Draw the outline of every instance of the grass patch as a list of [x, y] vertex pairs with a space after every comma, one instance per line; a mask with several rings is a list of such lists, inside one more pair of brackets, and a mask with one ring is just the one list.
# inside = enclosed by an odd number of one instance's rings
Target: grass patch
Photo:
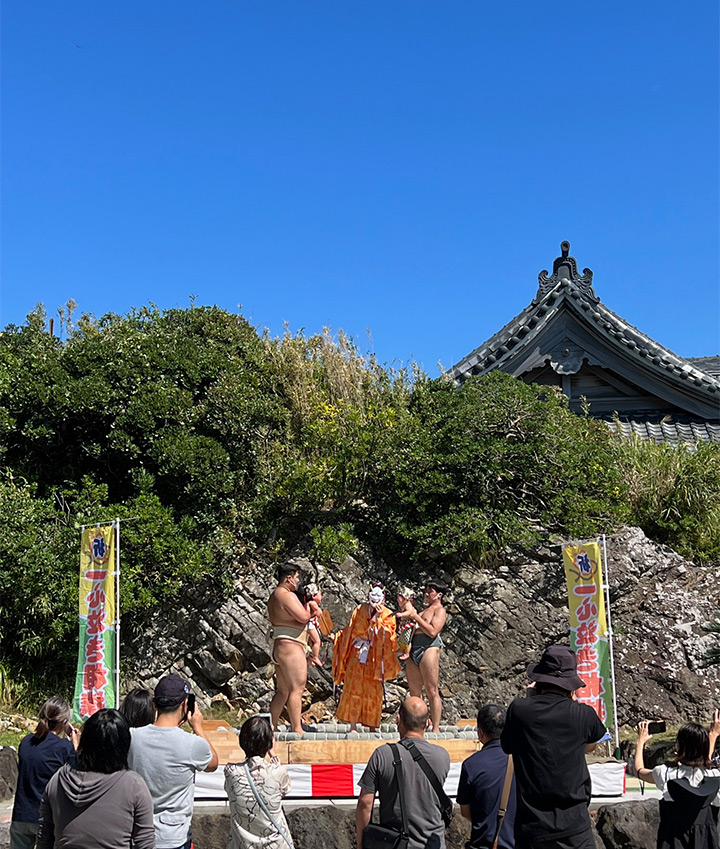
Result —
[[[661, 743], [674, 742], [676, 738], [680, 726], [668, 726], [666, 732], [652, 735], [649, 742], [650, 744]], [[620, 728], [619, 738], [621, 742], [626, 740], [637, 741], [637, 733], [634, 726], [627, 725]]]
[[20, 740], [29, 732], [20, 732], [0, 731], [0, 746], [14, 746], [17, 750]]

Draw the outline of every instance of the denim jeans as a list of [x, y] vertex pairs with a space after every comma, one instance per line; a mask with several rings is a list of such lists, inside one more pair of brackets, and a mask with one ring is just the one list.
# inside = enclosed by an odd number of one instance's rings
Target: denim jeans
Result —
[[13, 821], [10, 825], [10, 849], [35, 849], [38, 827], [38, 823], [26, 823]]

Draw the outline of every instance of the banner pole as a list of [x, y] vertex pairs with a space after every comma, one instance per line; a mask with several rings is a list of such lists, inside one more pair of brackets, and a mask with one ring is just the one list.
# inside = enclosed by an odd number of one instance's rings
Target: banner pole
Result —
[[609, 653], [612, 688], [612, 699], [614, 719], [614, 729], [616, 756], [618, 752], [620, 744], [619, 739], [619, 725], [617, 708], [616, 685], [614, 659], [613, 634], [610, 603], [610, 595], [609, 591], [610, 587], [609, 568], [607, 554], [606, 535], [602, 534], [605, 584], [605, 591], [607, 620]]
[[116, 609], [115, 614], [116, 621], [115, 636], [116, 642], [115, 671], [115, 708], [119, 708], [120, 678], [120, 629], [121, 625], [120, 606], [120, 517], [115, 519], [116, 536], [115, 593], [115, 605]]

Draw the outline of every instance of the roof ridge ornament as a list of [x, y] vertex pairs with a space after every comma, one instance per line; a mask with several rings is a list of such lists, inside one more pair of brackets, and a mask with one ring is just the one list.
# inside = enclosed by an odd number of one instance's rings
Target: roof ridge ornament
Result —
[[535, 301], [539, 300], [555, 288], [558, 282], [563, 279], [568, 280], [572, 287], [578, 290], [582, 294], [593, 299], [595, 302], [599, 301], [592, 286], [593, 272], [588, 268], [584, 268], [582, 275], [578, 273], [577, 264], [575, 258], [569, 255], [570, 247], [569, 241], [563, 241], [560, 245], [562, 255], [553, 261], [553, 273], [549, 276], [547, 270], [542, 270], [538, 276], [539, 286]]

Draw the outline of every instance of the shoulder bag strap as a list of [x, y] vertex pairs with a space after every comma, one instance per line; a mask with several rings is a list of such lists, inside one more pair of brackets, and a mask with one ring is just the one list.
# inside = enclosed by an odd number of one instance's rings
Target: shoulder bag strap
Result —
[[497, 849], [500, 833], [507, 810], [514, 772], [513, 756], [509, 754], [503, 787], [500, 800], [500, 804], [498, 814], [498, 824], [492, 849]]
[[409, 832], [406, 808], [405, 799], [404, 777], [401, 758], [397, 744], [391, 742], [389, 745], [393, 754], [393, 762], [398, 788], [401, 814], [402, 824], [402, 837], [409, 839]]
[[404, 747], [409, 751], [415, 761], [425, 774], [438, 798], [442, 811], [452, 807], [453, 803], [444, 790], [437, 775], [432, 769], [424, 757], [411, 740], [404, 738], [401, 742]]
[[251, 790], [256, 800], [271, 823], [276, 829], [287, 845], [290, 849], [294, 849], [294, 845], [287, 835], [274, 818], [270, 812], [266, 804], [260, 795], [250, 773], [247, 761], [242, 764]]

